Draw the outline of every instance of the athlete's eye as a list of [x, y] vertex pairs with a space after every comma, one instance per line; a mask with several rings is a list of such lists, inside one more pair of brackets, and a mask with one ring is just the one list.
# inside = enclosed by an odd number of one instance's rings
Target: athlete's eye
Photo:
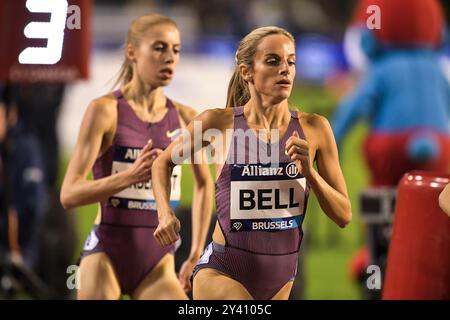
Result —
[[275, 58], [270, 58], [266, 60], [266, 63], [270, 65], [277, 65], [279, 62], [279, 60]]
[[165, 45], [161, 44], [157, 44], [153, 46], [154, 50], [162, 52], [165, 51], [166, 47]]

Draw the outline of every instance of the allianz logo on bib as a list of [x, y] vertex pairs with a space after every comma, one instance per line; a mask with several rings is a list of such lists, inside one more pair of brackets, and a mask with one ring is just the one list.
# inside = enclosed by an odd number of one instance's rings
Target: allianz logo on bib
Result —
[[142, 150], [143, 149], [133, 148], [127, 148], [124, 158], [126, 160], [133, 160], [137, 159], [137, 157], [141, 154]]
[[[292, 178], [296, 177], [298, 174], [298, 170], [295, 163], [290, 163], [285, 167], [264, 167], [260, 165], [247, 165], [243, 167], [242, 171], [241, 176], [281, 176], [286, 175]], [[285, 172], [282, 170], [285, 169]]]
[[295, 163], [291, 162], [286, 167], [286, 173], [289, 177], [293, 178], [297, 176], [299, 172], [297, 166], [296, 167]]

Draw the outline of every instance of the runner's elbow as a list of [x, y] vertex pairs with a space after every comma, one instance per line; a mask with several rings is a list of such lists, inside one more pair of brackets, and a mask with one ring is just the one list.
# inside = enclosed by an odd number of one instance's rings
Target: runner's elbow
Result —
[[67, 188], [68, 187], [64, 187], [61, 189], [60, 196], [60, 200], [62, 207], [66, 210], [74, 208], [76, 205], [75, 201], [74, 201], [73, 197]]
[[352, 220], [352, 214], [351, 209], [350, 211], [346, 211], [344, 215], [341, 218], [338, 223], [337, 223], [340, 228], [345, 228]]

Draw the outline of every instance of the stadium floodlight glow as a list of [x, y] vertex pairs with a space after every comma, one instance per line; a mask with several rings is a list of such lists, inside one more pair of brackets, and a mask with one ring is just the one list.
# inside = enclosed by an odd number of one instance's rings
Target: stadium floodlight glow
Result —
[[68, 4], [67, 0], [27, 0], [26, 5], [27, 9], [31, 12], [46, 13], [51, 13], [50, 22], [30, 22], [24, 29], [24, 35], [28, 38], [48, 38], [47, 47], [28, 47], [20, 53], [18, 59], [20, 64], [55, 64], [61, 59], [64, 36], [64, 30], [66, 23]]

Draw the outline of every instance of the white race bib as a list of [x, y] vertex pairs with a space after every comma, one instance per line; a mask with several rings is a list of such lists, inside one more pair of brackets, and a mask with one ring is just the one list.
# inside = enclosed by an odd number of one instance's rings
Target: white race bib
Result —
[[[109, 205], [118, 208], [140, 210], [156, 210], [156, 204], [150, 179], [147, 183], [140, 182], [130, 186], [109, 198]], [[111, 174], [116, 174], [124, 171], [131, 167], [140, 153], [142, 149], [116, 146], [112, 166]], [[172, 208], [175, 209], [178, 205], [181, 194], [181, 166], [177, 165], [173, 169], [171, 177], [171, 189], [170, 200]]]
[[231, 170], [230, 197], [230, 209], [231, 231], [279, 231], [299, 227], [303, 219], [303, 215], [305, 203], [306, 180], [297, 170], [294, 163], [281, 163], [275, 167], [271, 167], [267, 165], [252, 164], [244, 165], [234, 165]]

